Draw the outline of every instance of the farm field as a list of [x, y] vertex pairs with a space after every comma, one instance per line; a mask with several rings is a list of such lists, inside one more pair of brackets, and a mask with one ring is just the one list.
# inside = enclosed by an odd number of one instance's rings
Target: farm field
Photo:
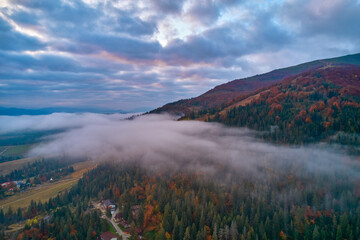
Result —
[[5, 156], [21, 156], [27, 154], [29, 150], [30, 150], [33, 145], [31, 144], [24, 144], [26, 145], [22, 145], [6, 146], [2, 146], [3, 150], [1, 151], [0, 149], [0, 155]]
[[71, 188], [83, 175], [85, 173], [96, 166], [96, 162], [88, 161], [77, 163], [73, 165], [75, 171], [69, 176], [59, 181], [52, 183], [46, 183], [19, 194], [0, 201], [0, 208], [3, 208], [6, 212], [10, 206], [13, 210], [19, 208], [27, 207], [32, 200], [36, 202], [40, 201], [44, 202], [48, 200], [49, 198], [54, 197], [59, 193]]
[[26, 164], [34, 162], [38, 160], [40, 160], [40, 158], [23, 158], [21, 159], [10, 161], [0, 163], [0, 175], [5, 175], [9, 173], [14, 170], [22, 168], [27, 165]]

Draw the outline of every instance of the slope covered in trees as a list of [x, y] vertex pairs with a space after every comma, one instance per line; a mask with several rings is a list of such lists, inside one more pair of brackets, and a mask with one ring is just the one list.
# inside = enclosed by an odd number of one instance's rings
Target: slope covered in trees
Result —
[[[229, 177], [225, 180], [206, 173], [190, 173], [180, 172], [169, 174], [165, 171], [149, 172], [140, 166], [127, 164], [111, 165], [103, 164], [86, 174], [72, 190], [44, 204], [32, 204], [28, 211], [4, 214], [0, 211], [0, 222], [4, 227], [17, 219], [33, 218], [38, 215], [49, 214], [49, 220], [30, 221], [22, 232], [18, 233], [18, 239], [97, 239], [100, 233], [107, 230], [107, 226], [94, 209], [89, 208], [91, 200], [113, 199], [119, 207], [123, 217], [140, 231], [144, 239], [206, 240], [269, 239], [357, 239], [360, 233], [359, 183], [354, 176], [344, 173], [341, 169], [331, 168], [324, 174], [299, 168], [296, 164], [290, 163], [283, 170], [263, 168], [258, 175], [249, 175], [243, 172], [230, 175], [228, 169], [218, 169], [217, 175], [221, 176], [226, 173]], [[140, 206], [138, 215], [134, 217], [131, 210], [134, 205]], [[137, 239], [137, 234], [134, 230], [130, 239]]]
[[233, 99], [250, 93], [261, 88], [267, 87], [282, 80], [287, 77], [302, 73], [312, 69], [320, 68], [325, 66], [332, 65], [350, 64], [360, 66], [360, 54], [356, 54], [335, 58], [318, 60], [286, 68], [274, 70], [268, 73], [257, 75], [250, 77], [241, 79], [237, 79], [218, 86], [199, 96], [194, 98], [181, 100], [171, 103], [165, 105], [150, 112], [153, 113], [157, 113], [166, 112], [178, 114], [189, 114], [193, 111], [197, 111], [206, 110], [210, 108], [215, 108], [227, 103]]
[[198, 119], [221, 122], [230, 126], [240, 126], [262, 131], [264, 137], [278, 142], [291, 143], [301, 143], [317, 141], [325, 139], [351, 144], [360, 145], [360, 139], [358, 135], [360, 131], [360, 67], [346, 64], [322, 67], [310, 70], [303, 73], [286, 78], [280, 82], [269, 87], [261, 89], [250, 94], [236, 98], [226, 105], [222, 107], [190, 113], [185, 119]]

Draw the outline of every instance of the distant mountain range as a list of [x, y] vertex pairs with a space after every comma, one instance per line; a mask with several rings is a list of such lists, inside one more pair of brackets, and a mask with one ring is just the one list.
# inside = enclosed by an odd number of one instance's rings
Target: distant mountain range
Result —
[[250, 77], [241, 79], [237, 79], [218, 86], [197, 97], [181, 100], [171, 103], [165, 105], [150, 112], [155, 113], [168, 112], [183, 115], [189, 114], [194, 111], [198, 111], [211, 108], [218, 107], [231, 101], [241, 95], [245, 95], [262, 88], [267, 87], [279, 82], [285, 78], [291, 76], [305, 72], [311, 69], [315, 69], [331, 65], [331, 66], [345, 64], [360, 65], [360, 52], [359, 54], [349, 55], [341, 57], [319, 60], [314, 61], [290, 67], [274, 70], [268, 73], [257, 75]]
[[277, 70], [264, 74], [237, 80], [221, 85], [197, 97], [168, 104], [151, 112], [155, 113], [168, 112], [184, 115], [181, 119], [193, 119], [208, 121], [220, 122], [230, 126], [246, 127], [260, 131], [263, 137], [276, 142], [299, 144], [324, 140], [360, 146], [360, 54], [355, 54], [342, 57], [315, 61]]
[[18, 116], [23, 115], [45, 115], [59, 112], [66, 113], [79, 113], [83, 112], [102, 113], [106, 114], [115, 113], [128, 113], [128, 112], [120, 110], [102, 110], [98, 109], [82, 108], [74, 108], [56, 107], [50, 108], [32, 109], [18, 108], [14, 108], [0, 107], [0, 115]]

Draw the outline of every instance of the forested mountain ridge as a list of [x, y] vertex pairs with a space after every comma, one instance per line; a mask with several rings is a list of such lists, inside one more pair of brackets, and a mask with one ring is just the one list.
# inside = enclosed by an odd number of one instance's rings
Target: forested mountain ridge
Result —
[[360, 66], [348, 64], [338, 64], [315, 68], [299, 74], [285, 78], [280, 82], [234, 99], [227, 104], [220, 107], [191, 113], [182, 119], [197, 119], [220, 122], [230, 126], [241, 126], [265, 132], [264, 136], [277, 142], [294, 143], [300, 143], [317, 141], [336, 135], [336, 141], [359, 145], [360, 141], [357, 135], [360, 131]]
[[178, 114], [189, 114], [194, 111], [200, 111], [206, 109], [219, 107], [231, 101], [235, 98], [249, 94], [259, 89], [270, 86], [283, 80], [284, 78], [292, 76], [314, 69], [318, 69], [326, 66], [333, 65], [331, 66], [337, 65], [350, 64], [360, 66], [360, 52], [359, 54], [349, 55], [341, 57], [319, 60], [306, 63], [281, 69], [274, 70], [268, 73], [257, 75], [250, 77], [241, 79], [237, 79], [218, 86], [199, 96], [194, 98], [181, 100], [171, 103], [165, 105], [150, 112], [155, 113], [168, 112]]

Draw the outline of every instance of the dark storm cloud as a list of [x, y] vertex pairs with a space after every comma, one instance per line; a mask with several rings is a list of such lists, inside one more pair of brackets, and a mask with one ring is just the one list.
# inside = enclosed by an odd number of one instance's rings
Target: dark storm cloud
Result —
[[[193, 1], [189, 0], [173, 1], [168, 0], [148, 1], [137, 0], [129, 1], [92, 1], [88, 4], [85, 0], [57, 1], [27, 0], [4, 0], [0, 5], [0, 103], [15, 103], [20, 107], [28, 103], [35, 95], [44, 104], [53, 105], [65, 102], [70, 92], [79, 100], [72, 104], [86, 104], [87, 99], [92, 99], [92, 103], [99, 107], [122, 104], [131, 110], [131, 105], [146, 105], [153, 108], [171, 101], [198, 95], [220, 83], [309, 60], [351, 53], [360, 51], [359, 37], [360, 31], [360, 5], [359, 1], [345, 0], [330, 0], [325, 2], [320, 0], [247, 1], [243, 0], [207, 0]], [[15, 88], [28, 93], [15, 99]]]

